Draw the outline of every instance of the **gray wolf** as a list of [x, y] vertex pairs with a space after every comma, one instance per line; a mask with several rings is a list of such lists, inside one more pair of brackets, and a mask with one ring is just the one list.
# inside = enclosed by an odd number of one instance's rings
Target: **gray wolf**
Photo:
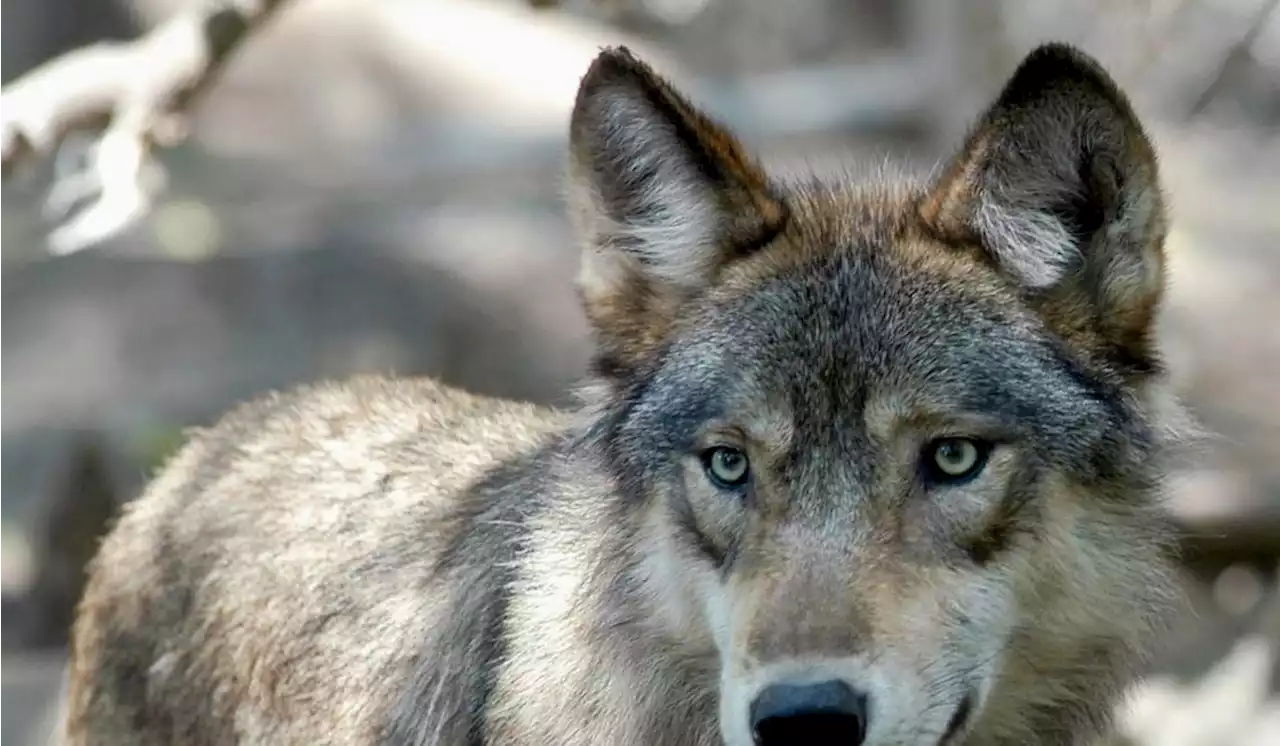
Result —
[[118, 521], [99, 549], [75, 624], [66, 733], [69, 744], [433, 744], [766, 746], [795, 743], [889, 746], [1076, 744], [1097, 733], [1176, 601], [1169, 526], [1159, 499], [1176, 416], [1154, 332], [1164, 278], [1165, 213], [1154, 148], [1125, 96], [1097, 62], [1071, 46], [1048, 44], [1028, 53], [946, 166], [922, 178], [779, 178], [766, 172], [731, 133], [625, 48], [604, 50], [586, 72], [572, 113], [567, 177], [569, 209], [583, 247], [579, 289], [597, 348], [578, 406], [557, 410], [475, 396], [429, 380], [371, 377], [317, 384], [247, 403], [189, 441]]

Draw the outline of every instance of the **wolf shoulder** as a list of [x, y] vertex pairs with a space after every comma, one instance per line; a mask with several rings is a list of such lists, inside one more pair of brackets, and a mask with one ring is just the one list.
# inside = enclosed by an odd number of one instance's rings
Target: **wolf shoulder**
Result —
[[[496, 498], [520, 500], [520, 491], [537, 489], [531, 465], [549, 458], [557, 435], [567, 422], [567, 413], [534, 404], [473, 394], [429, 378], [366, 376], [340, 382], [319, 382], [259, 396], [234, 408], [209, 427], [195, 430], [137, 499], [126, 505], [97, 562], [98, 586], [110, 576], [153, 573], [169, 567], [171, 576], [153, 587], [199, 586], [239, 597], [261, 595], [280, 604], [308, 586], [377, 585], [382, 577], [391, 582], [411, 564], [428, 567], [447, 540], [459, 513]], [[323, 597], [313, 589], [297, 599]]]
[[313, 567], [307, 574], [351, 572], [392, 560], [391, 555], [412, 546], [414, 555], [428, 561], [455, 514], [470, 502], [489, 502], [499, 490], [504, 500], [523, 489], [536, 489], [529, 464], [550, 458], [557, 435], [568, 423], [569, 413], [531, 403], [473, 394], [426, 377], [363, 376], [340, 382], [320, 382], [262, 395], [233, 408], [210, 427], [191, 431], [185, 444], [158, 472], [141, 496], [127, 505], [99, 563], [165, 563], [170, 560], [225, 554], [228, 561], [213, 562], [220, 572], [264, 572], [263, 582], [294, 564]]
[[[93, 678], [73, 677], [69, 742], [130, 742], [142, 717], [158, 737], [202, 734], [197, 742], [222, 742], [233, 733], [267, 742], [355, 743], [373, 740], [384, 719], [383, 709], [398, 698], [431, 631], [456, 611], [451, 592], [461, 581], [449, 581], [438, 569], [466, 553], [465, 567], [477, 566], [472, 550], [458, 547], [476, 518], [503, 524], [500, 507], [537, 499], [543, 462], [553, 457], [568, 414], [532, 404], [479, 396], [424, 378], [363, 377], [338, 383], [320, 383], [259, 397], [232, 410], [209, 428], [196, 431], [123, 513], [94, 560], [77, 623], [76, 659], [96, 672]], [[162, 722], [141, 710], [143, 701], [164, 704]], [[146, 698], [124, 697], [132, 682], [146, 682]], [[470, 582], [472, 596], [491, 591], [484, 583]], [[227, 696], [210, 700], [215, 689]]]

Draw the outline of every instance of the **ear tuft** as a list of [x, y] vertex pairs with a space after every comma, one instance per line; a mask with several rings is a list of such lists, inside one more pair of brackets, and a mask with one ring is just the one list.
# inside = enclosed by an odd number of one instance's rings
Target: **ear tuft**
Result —
[[676, 308], [686, 297], [710, 284], [724, 266], [773, 238], [785, 222], [788, 210], [765, 174], [728, 130], [697, 109], [668, 82], [624, 48], [605, 49], [592, 63], [581, 83], [570, 122], [570, 209], [585, 250], [578, 284], [610, 367], [624, 371], [661, 338]]
[[1000, 268], [1038, 299], [1060, 329], [1078, 338], [1087, 332], [1099, 347], [1109, 347], [1121, 357], [1144, 361], [1151, 355], [1149, 335], [1155, 308], [1163, 288], [1163, 243], [1166, 227], [1154, 149], [1125, 95], [1096, 60], [1068, 45], [1053, 42], [1031, 51], [1019, 65], [995, 101], [972, 130], [963, 147], [921, 202], [920, 215], [932, 231], [950, 243], [981, 245]]

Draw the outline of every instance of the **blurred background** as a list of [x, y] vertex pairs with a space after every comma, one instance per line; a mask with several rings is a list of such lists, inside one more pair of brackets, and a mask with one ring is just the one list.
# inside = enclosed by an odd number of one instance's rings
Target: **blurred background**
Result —
[[[560, 402], [586, 362], [588, 340], [571, 284], [578, 260], [559, 198], [568, 113], [579, 78], [601, 44], [628, 43], [738, 130], [766, 162], [781, 170], [871, 168], [893, 159], [924, 170], [937, 165], [1029, 47], [1047, 38], [1074, 42], [1102, 60], [1131, 95], [1158, 142], [1175, 222], [1169, 244], [1173, 278], [1162, 330], [1179, 389], [1215, 437], [1178, 477], [1172, 503], [1186, 529], [1186, 582], [1197, 609], [1171, 635], [1148, 681], [1123, 708], [1121, 742], [1163, 746], [1280, 745], [1280, 668], [1274, 647], [1280, 640], [1280, 183], [1280, 12], [1272, 0], [481, 0], [294, 0], [241, 47], [220, 80], [196, 103], [192, 138], [161, 154], [156, 205], [146, 218], [111, 239], [66, 257], [46, 250], [52, 223], [41, 213], [54, 166], [47, 163], [4, 183], [2, 276], [3, 678], [3, 744], [30, 744], [47, 722], [84, 566], [107, 520], [179, 442], [184, 427], [207, 424], [236, 402], [270, 388], [369, 371], [435, 375], [478, 392]], [[132, 39], [195, 0], [4, 0], [3, 84], [55, 55], [104, 38]]]

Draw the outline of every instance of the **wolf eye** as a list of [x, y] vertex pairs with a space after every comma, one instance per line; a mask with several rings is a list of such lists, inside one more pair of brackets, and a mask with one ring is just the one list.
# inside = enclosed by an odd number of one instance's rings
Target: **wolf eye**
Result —
[[985, 465], [992, 446], [984, 441], [962, 438], [944, 438], [933, 441], [926, 446], [923, 465], [926, 476], [930, 481], [940, 483], [956, 483], [965, 481], [976, 476]]
[[708, 450], [702, 454], [702, 461], [706, 472], [711, 481], [719, 487], [727, 489], [741, 486], [746, 483], [749, 475], [749, 463], [746, 454], [740, 450], [728, 447], [717, 447]]

